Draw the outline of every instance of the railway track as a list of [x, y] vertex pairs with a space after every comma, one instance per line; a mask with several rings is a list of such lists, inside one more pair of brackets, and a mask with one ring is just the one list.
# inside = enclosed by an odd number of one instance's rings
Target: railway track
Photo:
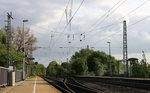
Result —
[[44, 79], [55, 87], [59, 90], [64, 93], [102, 93], [103, 91], [102, 90], [98, 90], [91, 88], [88, 87], [84, 85], [79, 83], [73, 79], [71, 78], [64, 78], [64, 80], [62, 81], [50, 78], [47, 77], [45, 78]]
[[114, 85], [119, 86], [127, 87], [139, 89], [150, 90], [150, 86], [149, 88], [150, 84], [150, 80], [144, 79], [130, 78], [126, 78], [112, 77], [75, 77], [75, 79], [80, 80], [84, 80], [89, 81], [94, 83], [95, 82], [100, 82], [101, 83]]

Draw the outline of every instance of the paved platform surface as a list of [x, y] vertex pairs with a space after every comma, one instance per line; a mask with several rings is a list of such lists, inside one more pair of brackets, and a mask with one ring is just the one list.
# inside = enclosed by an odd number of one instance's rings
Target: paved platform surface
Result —
[[61, 93], [61, 92], [51, 85], [44, 80], [40, 77], [36, 76], [38, 77], [31, 78], [33, 79], [25, 80], [24, 82], [20, 82], [20, 84], [15, 85], [17, 86], [5, 88], [1, 90], [0, 89], [0, 93]]

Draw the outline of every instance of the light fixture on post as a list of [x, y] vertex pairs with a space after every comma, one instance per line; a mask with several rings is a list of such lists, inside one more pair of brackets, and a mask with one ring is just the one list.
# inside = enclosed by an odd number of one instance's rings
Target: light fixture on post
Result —
[[25, 73], [26, 75], [25, 70], [25, 37], [24, 24], [26, 22], [28, 22], [28, 20], [24, 20], [22, 21], [23, 23], [23, 29], [22, 27], [23, 35], [23, 60], [22, 73], [23, 71], [22, 75], [22, 79], [25, 80]]
[[112, 72], [111, 63], [111, 44], [110, 46], [111, 42], [107, 42], [109, 46], [109, 58], [108, 56], [109, 62], [109, 66], [110, 74], [109, 72], [110, 76], [112, 76]]

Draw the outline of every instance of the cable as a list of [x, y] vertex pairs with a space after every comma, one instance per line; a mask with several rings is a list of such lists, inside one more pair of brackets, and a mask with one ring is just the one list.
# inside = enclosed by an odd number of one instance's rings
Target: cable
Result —
[[120, 24], [121, 23], [123, 22], [116, 22], [111, 24], [110, 24], [99, 28], [93, 31], [86, 32], [86, 34], [90, 32], [94, 32], [101, 29], [110, 27], [116, 25]]
[[[66, 9], [68, 9], [69, 3], [71, 0], [69, 0], [67, 4], [64, 12], [57, 26], [58, 29], [58, 27], [60, 24], [65, 13]], [[60, 33], [59, 37], [63, 34], [68, 25], [68, 24], [64, 27], [63, 31], [59, 32]], [[51, 50], [55, 44], [55, 42], [59, 41], [58, 40], [58, 38], [53, 44], [51, 48], [50, 47], [50, 52]], [[57, 31], [57, 29], [55, 30]]]
[[[119, 4], [122, 0], [118, 1], [113, 7], [108, 10], [104, 15], [97, 20], [92, 26], [96, 25], [93, 29], [90, 29], [88, 32], [90, 32], [93, 30], [97, 27], [97, 25], [99, 25], [103, 23], [104, 20], [106, 20], [106, 18], [108, 18], [110, 15], [111, 14], [116, 11], [121, 5], [124, 4], [127, 0], [123, 0], [123, 2], [121, 4]], [[110, 12], [113, 8], [115, 8], [113, 12]], [[101, 20], [102, 20], [101, 23], [98, 23]], [[118, 5], [118, 7], [116, 7]], [[118, 5], [119, 4], [119, 5]], [[116, 7], [116, 8], [115, 7]], [[109, 12], [110, 12], [110, 13]], [[109, 13], [109, 14], [108, 13]], [[104, 18], [103, 18], [104, 17]], [[102, 18], [103, 18], [103, 19]], [[98, 23], [98, 24], [97, 24]], [[96, 24], [97, 24], [97, 25]], [[92, 28], [92, 27], [91, 28]]]
[[128, 28], [133, 26], [134, 25], [138, 24], [138, 23], [143, 21], [149, 18], [150, 18], [150, 16], [148, 16], [144, 18], [128, 26]]
[[[116, 11], [117, 9], [126, 2], [127, 0], [121, 0], [116, 3], [113, 7], [111, 8], [103, 16], [98, 19], [98, 21], [95, 22], [93, 25], [96, 25], [96, 27], [94, 28], [91, 27], [91, 29], [90, 30], [88, 30], [88, 32], [86, 32], [86, 35], [87, 35], [87, 33], [89, 33], [89, 32], [93, 32], [94, 29], [97, 27], [97, 25], [99, 25], [102, 24], [104, 20], [105, 21], [107, 17], [108, 18], [110, 15], [111, 14]], [[117, 23], [114, 23], [107, 26], [104, 26], [104, 27], [108, 27], [113, 25]], [[98, 23], [99, 20], [101, 20], [101, 23]], [[105, 30], [102, 30], [102, 31], [105, 31]], [[111, 10], [113, 10], [112, 12]], [[122, 2], [121, 1], [122, 1]], [[121, 3], [120, 2], [121, 2]], [[118, 5], [119, 4], [119, 5]], [[118, 6], [117, 5], [118, 5]], [[115, 8], [116, 7], [116, 8]], [[109, 12], [110, 12], [110, 13]], [[109, 14], [108, 13], [109, 13]], [[105, 17], [106, 16], [106, 17]], [[104, 17], [104, 18], [103, 18]], [[103, 18], [103, 19], [102, 18]], [[118, 23], [118, 22], [117, 22]], [[119, 22], [120, 23], [120, 22]], [[98, 24], [97, 23], [98, 23]], [[97, 25], [96, 25], [97, 24]], [[103, 28], [103, 27], [102, 27]], [[87, 40], [87, 39], [86, 39]]]
[[61, 35], [60, 33], [59, 37], [55, 42], [53, 46], [55, 45], [55, 44], [60, 38], [62, 34], [63, 32], [64, 34], [64, 32], [69, 24], [70, 24], [71, 21], [79, 10], [82, 5], [84, 1], [85, 0], [83, 0], [75, 12], [71, 18], [71, 20], [69, 20], [69, 21], [62, 31], [61, 30]]
[[[115, 26], [113, 25], [117, 25], [123, 22], [118, 22], [105, 26], [101, 27], [101, 31], [100, 29], [96, 29], [99, 30], [98, 32], [102, 32], [105, 31], [110, 27]], [[86, 41], [91, 37], [87, 36], [86, 36]], [[96, 33], [94, 34], [97, 34], [97, 31]], [[86, 34], [87, 34], [87, 33], [86, 32]], [[90, 34], [90, 36], [91, 36], [91, 35]], [[77, 42], [76, 41], [76, 43], [77, 43]]]
[[81, 4], [79, 6], [73, 15], [70, 19], [69, 22], [72, 21], [72, 20], [76, 14], [78, 12], [84, 1], [85, 0], [82, 0]]
[[[143, 21], [149, 18], [150, 18], [150, 16], [148, 16], [144, 18], [140, 20], [139, 20], [136, 22], [132, 24], [128, 25], [128, 29], [129, 28], [134, 25], [138, 24], [138, 23]], [[101, 41], [107, 39], [107, 38], [115, 35], [121, 32], [119, 30], [118, 32], [110, 34], [111, 35], [107, 36], [108, 37], [100, 40], [99, 41]], [[98, 41], [92, 44], [90, 45], [96, 44]], [[130, 32], [131, 32], [131, 31], [130, 30]]]
[[128, 15], [134, 12], [138, 9], [140, 8], [148, 2], [150, 1], [150, 0], [148, 0], [144, 2], [140, 5], [134, 9], [132, 10], [124, 16], [119, 19], [122, 19]]
[[[127, 16], [128, 15], [134, 12], [138, 9], [140, 8], [145, 4], [150, 1], [150, 0], [148, 0], [146, 1], [134, 9], [132, 10], [124, 16], [118, 19], [120, 20]], [[122, 2], [123, 3], [126, 1]], [[89, 31], [90, 32], [93, 30]], [[119, 2], [118, 1], [118, 3], [119, 3]]]
[[[56, 32], [64, 16], [65, 12], [66, 11], [64, 11], [60, 19], [60, 21], [59, 21], [57, 26], [56, 27]], [[71, 0], [69, 0], [66, 6], [65, 10], [68, 9], [69, 3]]]
[[[122, 19], [128, 15], [134, 12], [145, 4], [150, 1], [150, 0], [148, 0], [143, 3], [139, 5], [139, 6], [132, 10], [124, 16], [118, 19]], [[91, 31], [90, 30], [90, 32], [91, 32]]]

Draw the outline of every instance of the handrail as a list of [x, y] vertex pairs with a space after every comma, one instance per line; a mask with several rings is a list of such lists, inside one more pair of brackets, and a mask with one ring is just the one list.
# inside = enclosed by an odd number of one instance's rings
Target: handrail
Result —
[[4, 69], [9, 70], [9, 68], [3, 67], [0, 66], [0, 69]]

